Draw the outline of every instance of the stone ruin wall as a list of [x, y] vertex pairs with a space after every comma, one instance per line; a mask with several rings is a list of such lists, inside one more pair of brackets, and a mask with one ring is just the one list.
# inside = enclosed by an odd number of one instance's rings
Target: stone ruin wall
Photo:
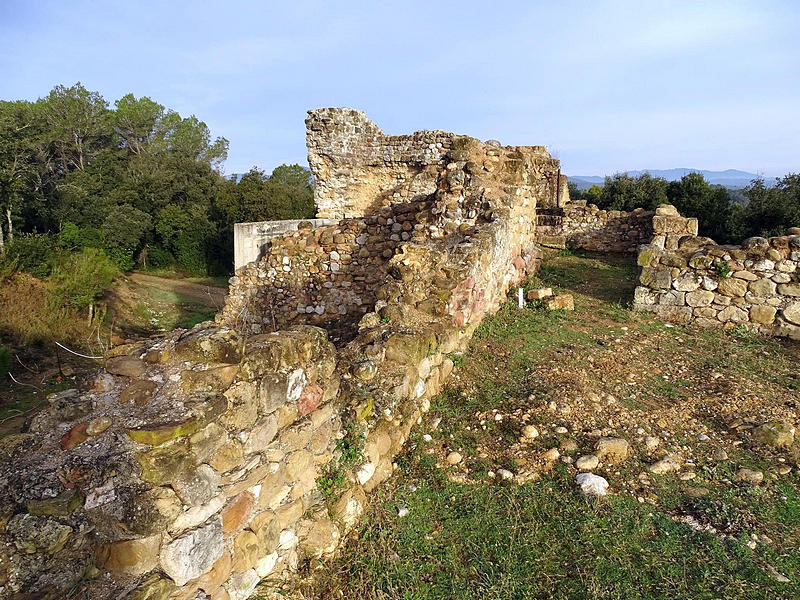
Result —
[[[308, 562], [331, 554], [360, 517], [367, 493], [391, 475], [398, 452], [454, 368], [448, 354], [465, 348], [477, 325], [506, 299], [507, 291], [537, 269], [535, 209], [559, 165], [539, 148], [505, 148], [460, 136], [436, 167], [436, 190], [424, 199], [412, 199], [383, 212], [312, 232], [303, 229], [274, 244], [272, 252], [246, 274], [261, 281], [259, 291], [279, 290], [279, 275], [298, 269], [297, 278], [307, 277], [308, 265], [328, 265], [325, 282], [339, 283], [330, 267], [333, 252], [339, 253], [340, 272], [352, 268], [356, 257], [374, 259], [352, 251], [346, 264], [342, 244], [355, 248], [359, 236], [390, 232], [396, 223], [413, 222], [413, 235], [381, 247], [382, 272], [375, 271], [376, 290], [352, 316], [355, 338], [337, 350], [323, 330], [303, 323], [282, 331], [254, 333], [264, 318], [237, 328], [236, 309], [226, 309], [218, 321], [113, 349], [105, 359], [105, 368], [82, 388], [55, 395], [22, 433], [0, 439], [0, 598], [62, 598], [72, 589], [94, 600], [245, 600], [265, 577], [270, 584], [259, 592], [278, 595], [278, 588]], [[336, 442], [346, 436], [364, 443], [363, 458], [343, 471], [345, 485], [326, 501], [318, 477], [336, 466], [340, 452]], [[239, 272], [228, 304], [239, 307], [250, 286]], [[318, 114], [329, 115], [332, 123], [347, 122], [347, 110], [312, 112], [309, 123], [319, 124]], [[306, 261], [292, 262], [296, 253], [313, 253]], [[368, 166], [357, 177], [362, 183], [371, 177]], [[294, 298], [285, 304], [299, 316]], [[413, 214], [412, 221], [402, 221], [399, 214]], [[323, 170], [314, 174], [324, 184]]]
[[790, 235], [768, 238], [754, 237], [744, 241], [741, 245], [719, 245], [708, 238], [698, 236], [696, 219], [681, 218], [673, 206], [661, 206], [652, 220], [655, 234], [651, 244], [641, 247], [637, 261], [641, 269], [634, 300], [635, 308], [652, 312], [665, 320], [684, 324], [691, 323], [704, 328], [721, 328], [730, 329], [740, 326], [765, 334], [800, 339], [800, 279], [798, 271], [800, 260], [800, 230], [792, 229]]
[[631, 212], [602, 210], [594, 205], [586, 205], [585, 201], [568, 202], [561, 207], [539, 210], [537, 216], [538, 223], [537, 234], [539, 242], [542, 247], [583, 249], [587, 251], [635, 254], [639, 246], [650, 242], [653, 236], [652, 222], [653, 212], [638, 208]]
[[387, 275], [389, 261], [401, 243], [411, 239], [417, 225], [426, 221], [430, 214], [425, 200], [382, 207], [378, 214], [363, 218], [343, 219], [339, 224], [316, 228], [301, 222], [297, 232], [273, 239], [262, 259], [245, 265], [230, 281], [229, 298], [218, 320], [250, 333], [274, 330], [300, 323], [318, 324], [325, 326], [346, 324], [353, 325], [375, 304], [378, 285]]
[[[557, 192], [568, 189], [565, 181], [559, 189], [558, 178], [559, 165], [540, 147], [503, 147], [497, 142], [481, 143], [469, 137], [440, 132], [419, 132], [406, 136], [385, 136], [362, 112], [345, 109], [321, 109], [310, 113], [307, 120], [309, 161], [315, 180], [315, 200], [319, 215], [358, 213], [363, 216], [343, 218], [338, 224], [312, 229], [302, 225], [298, 232], [273, 240], [264, 258], [237, 270], [231, 284], [228, 302], [217, 321], [253, 333], [271, 331], [299, 323], [312, 323], [332, 329], [356, 323], [378, 300], [377, 292], [390, 267], [390, 260], [404, 244], [449, 244], [474, 232], [475, 228], [492, 220], [494, 211], [525, 202], [522, 228], [534, 224], [536, 202], [555, 206]], [[483, 185], [483, 178], [497, 183], [499, 187]]]
[[308, 162], [315, 179], [315, 200], [318, 218], [337, 219], [359, 217], [377, 212], [379, 208], [395, 203], [423, 199], [436, 191], [436, 183], [439, 172], [438, 166], [451, 147], [455, 134], [438, 131], [424, 131], [402, 136], [388, 136], [361, 111], [330, 108], [312, 111], [306, 120], [307, 132]]

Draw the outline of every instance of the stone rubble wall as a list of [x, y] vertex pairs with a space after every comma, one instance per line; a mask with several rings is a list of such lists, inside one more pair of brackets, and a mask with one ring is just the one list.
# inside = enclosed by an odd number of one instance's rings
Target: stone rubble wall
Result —
[[316, 228], [300, 223], [297, 232], [273, 239], [262, 258], [239, 269], [231, 280], [228, 299], [217, 320], [249, 333], [272, 331], [299, 323], [330, 325], [355, 324], [375, 303], [378, 284], [386, 277], [388, 263], [400, 244], [415, 235], [424, 235], [424, 224], [430, 217], [429, 202], [419, 201], [382, 207], [378, 214], [363, 218], [344, 219], [340, 223]]
[[[509, 289], [537, 270], [540, 258], [536, 244], [536, 204], [552, 191], [552, 176], [559, 165], [540, 149], [505, 147], [460, 137], [438, 168], [434, 193], [415, 207], [413, 235], [392, 247], [371, 300], [353, 327], [355, 338], [336, 350], [324, 330], [305, 324], [270, 333], [254, 333], [253, 323], [238, 330], [223, 319], [117, 348], [106, 357], [105, 368], [82, 388], [54, 396], [23, 433], [0, 439], [0, 598], [63, 598], [70, 589], [94, 600], [245, 600], [266, 577], [258, 593], [279, 596], [281, 586], [290, 584], [304, 565], [333, 553], [364, 510], [365, 494], [387, 479], [396, 467], [393, 460], [453, 370], [449, 354], [464, 349], [478, 324], [506, 299]], [[391, 212], [345, 221], [332, 228], [304, 229], [272, 243], [275, 250], [253, 268], [290, 274], [298, 254], [313, 254], [306, 264], [331, 264], [332, 244], [350, 244], [372, 226], [387, 234], [402, 214], [393, 206]], [[354, 464], [341, 465], [343, 443], [364, 449]], [[248, 286], [234, 282], [230, 305], [240, 302]], [[352, 268], [339, 255], [341, 272]]]
[[653, 219], [654, 237], [651, 243], [641, 247], [638, 258], [640, 268], [639, 285], [635, 290], [634, 307], [656, 313], [662, 319], [683, 324], [692, 323], [700, 327], [729, 329], [744, 326], [759, 333], [800, 339], [800, 279], [798, 269], [800, 262], [800, 231], [794, 230], [792, 235], [769, 238], [749, 238], [740, 245], [719, 245], [708, 238], [697, 236], [697, 220], [680, 217], [674, 207], [665, 205], [658, 209]]
[[542, 245], [556, 247], [568, 247], [598, 252], [635, 254], [639, 246], [650, 242], [653, 236], [652, 219], [654, 212], [636, 208], [633, 212], [600, 210], [596, 205], [587, 205], [579, 200], [565, 204], [562, 208], [539, 211], [537, 231], [537, 235]]

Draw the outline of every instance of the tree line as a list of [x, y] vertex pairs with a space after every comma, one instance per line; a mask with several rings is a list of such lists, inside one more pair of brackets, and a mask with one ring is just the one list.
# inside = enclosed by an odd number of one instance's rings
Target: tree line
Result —
[[101, 94], [78, 83], [70, 87], [59, 85], [37, 101], [0, 101], [0, 270], [25, 269], [42, 278], [69, 268], [68, 254], [89, 253], [94, 261], [107, 262], [123, 272], [137, 268], [174, 268], [189, 275], [226, 274], [232, 270], [232, 229], [235, 222], [314, 217], [312, 180], [308, 171], [299, 165], [280, 165], [269, 175], [255, 167], [239, 178], [224, 178], [220, 170], [227, 156], [228, 142], [224, 137], [213, 137], [207, 125], [195, 116], [184, 117], [149, 98], [129, 94], [110, 104]]
[[776, 180], [774, 185], [768, 186], [763, 178], [754, 180], [742, 190], [732, 190], [720, 185], [709, 184], [701, 173], [689, 173], [679, 180], [671, 182], [659, 177], [653, 177], [646, 173], [634, 178], [625, 173], [620, 173], [605, 178], [604, 186], [594, 185], [580, 192], [575, 185], [570, 183], [570, 197], [574, 200], [585, 200], [603, 209], [630, 211], [639, 207], [652, 211], [660, 204], [666, 203], [674, 205], [683, 216], [697, 217], [700, 235], [709, 237], [720, 243], [737, 243], [749, 237], [783, 235], [789, 227], [800, 227], [800, 174], [789, 174]]

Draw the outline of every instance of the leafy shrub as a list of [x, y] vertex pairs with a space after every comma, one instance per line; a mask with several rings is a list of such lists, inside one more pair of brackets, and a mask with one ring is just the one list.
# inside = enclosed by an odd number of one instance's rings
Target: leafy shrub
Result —
[[92, 304], [110, 285], [118, 273], [116, 266], [102, 250], [86, 248], [78, 253], [72, 253], [61, 258], [54, 267], [51, 278], [53, 284], [48, 295], [48, 303], [55, 308], [66, 308], [72, 310], [82, 309]]
[[4, 379], [10, 371], [11, 367], [11, 355], [8, 349], [0, 343], [0, 380]]
[[82, 228], [70, 222], [66, 222], [63, 226], [58, 235], [58, 244], [61, 248], [71, 250], [79, 250], [83, 248], [101, 248], [103, 244], [102, 235], [99, 229], [92, 227], [86, 227]]
[[5, 252], [0, 255], [0, 282], [12, 276], [18, 269], [18, 259]]
[[181, 268], [191, 275], [202, 276], [207, 274], [207, 264], [205, 248], [206, 236], [206, 231], [197, 229], [199, 230], [189, 230], [181, 233], [175, 242], [176, 259]]
[[13, 242], [6, 247], [4, 262], [15, 262], [15, 269], [27, 272], [39, 278], [47, 277], [50, 273], [52, 268], [52, 262], [56, 255], [56, 249], [54, 241], [50, 235], [19, 235], [15, 237]]
[[161, 247], [155, 246], [151, 246], [147, 248], [147, 267], [157, 269], [169, 267], [175, 264], [175, 259], [171, 253]]

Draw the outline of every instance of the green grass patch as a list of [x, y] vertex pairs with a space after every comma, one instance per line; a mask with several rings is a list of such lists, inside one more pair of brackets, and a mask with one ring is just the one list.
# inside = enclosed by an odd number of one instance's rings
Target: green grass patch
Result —
[[[793, 598], [794, 586], [775, 582], [763, 568], [766, 562], [788, 573], [800, 569], [800, 557], [767, 547], [747, 548], [745, 537], [726, 538], [698, 531], [629, 496], [621, 495], [590, 503], [578, 494], [568, 476], [558, 472], [535, 483], [519, 486], [500, 484], [462, 485], [451, 483], [422, 455], [406, 458], [407, 473], [397, 481], [394, 490], [380, 490], [378, 499], [346, 558], [336, 563], [337, 581], [326, 590], [341, 592], [344, 597], [416, 599], [555, 598], [647, 598], [658, 599], [737, 598]], [[694, 511], [711, 521], [745, 525], [746, 519], [737, 508], [713, 499], [695, 499]], [[400, 504], [410, 509], [409, 516], [398, 520], [395, 509]], [[795, 519], [794, 505], [784, 519]], [[413, 481], [417, 490], [412, 492], [407, 484]]]

